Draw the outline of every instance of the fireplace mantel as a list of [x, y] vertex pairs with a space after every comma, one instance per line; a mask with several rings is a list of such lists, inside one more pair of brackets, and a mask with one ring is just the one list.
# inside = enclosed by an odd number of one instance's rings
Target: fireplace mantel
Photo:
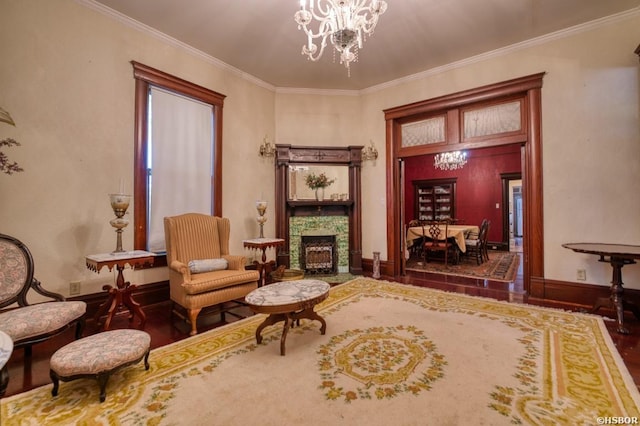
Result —
[[[322, 216], [335, 215], [348, 216], [349, 222], [349, 272], [358, 275], [362, 274], [362, 232], [361, 209], [361, 153], [363, 146], [334, 147], [308, 146], [297, 146], [277, 144], [276, 149], [276, 177], [275, 181], [276, 187], [275, 209], [276, 221], [276, 237], [285, 239], [285, 243], [278, 253], [278, 264], [290, 265], [290, 217], [295, 216]], [[312, 165], [344, 166], [349, 168], [349, 199], [337, 201], [327, 200], [320, 201], [312, 200], [289, 200], [289, 166]]]
[[353, 200], [337, 201], [323, 200], [325, 201], [305, 200], [287, 200], [287, 206], [290, 216], [316, 216], [339, 215], [348, 215], [354, 203]]

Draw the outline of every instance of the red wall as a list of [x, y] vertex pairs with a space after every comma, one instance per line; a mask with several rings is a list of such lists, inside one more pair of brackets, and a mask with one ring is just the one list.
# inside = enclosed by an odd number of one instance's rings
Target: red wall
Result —
[[467, 155], [468, 163], [460, 170], [444, 171], [434, 168], [434, 155], [427, 155], [405, 158], [405, 192], [406, 196], [405, 213], [405, 222], [414, 219], [414, 190], [412, 181], [416, 180], [450, 178], [457, 178], [455, 200], [455, 217], [465, 223], [479, 225], [484, 218], [491, 220], [491, 225], [488, 240], [497, 242], [502, 240], [502, 220], [503, 214], [501, 173], [521, 173], [521, 159], [520, 146], [513, 144], [498, 147], [468, 150]]

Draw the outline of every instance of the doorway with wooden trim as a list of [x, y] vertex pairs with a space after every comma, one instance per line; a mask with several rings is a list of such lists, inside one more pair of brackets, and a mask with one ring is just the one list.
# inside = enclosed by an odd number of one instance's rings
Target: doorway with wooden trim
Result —
[[[387, 238], [388, 258], [385, 272], [394, 276], [404, 275], [404, 248], [403, 185], [402, 167], [404, 158], [417, 155], [518, 143], [522, 145], [522, 184], [523, 274], [525, 291], [531, 294], [531, 288], [544, 282], [544, 248], [542, 188], [541, 92], [543, 73], [533, 75], [407, 105], [384, 110], [386, 123], [387, 181]], [[500, 135], [477, 132], [466, 133], [476, 110], [483, 110], [512, 108], [515, 103], [521, 118], [518, 125]], [[410, 128], [407, 133], [407, 126], [419, 121], [425, 123], [427, 128], [442, 122], [442, 132], [428, 132], [427, 137], [434, 135], [434, 141], [421, 144], [410, 141], [405, 135], [414, 136], [422, 129]]]

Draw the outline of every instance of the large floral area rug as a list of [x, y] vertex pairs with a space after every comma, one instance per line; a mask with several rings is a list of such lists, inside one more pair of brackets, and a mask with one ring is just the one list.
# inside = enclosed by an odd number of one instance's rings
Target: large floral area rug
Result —
[[497, 281], [512, 282], [516, 279], [519, 265], [520, 256], [516, 253], [493, 251], [490, 254], [490, 259], [478, 265], [476, 260], [469, 256], [462, 255], [458, 264], [453, 264], [449, 263], [445, 265], [443, 261], [433, 261], [425, 263], [422, 259], [412, 258], [407, 261], [406, 269], [415, 271], [436, 273], [475, 278], [488, 279]]
[[108, 385], [106, 402], [99, 403], [97, 382], [83, 379], [61, 384], [58, 397], [52, 398], [50, 385], [1, 400], [1, 425], [46, 425], [50, 424], [123, 425], [459, 425], [592, 425], [606, 417], [639, 417], [640, 395], [619, 356], [600, 317], [503, 302], [365, 278], [359, 278], [332, 288], [328, 299], [316, 308], [327, 323], [326, 335], [319, 334], [320, 322], [304, 320], [289, 332], [286, 342], [286, 357], [279, 354], [281, 323], [263, 329], [263, 344], [256, 345], [255, 329], [265, 317], [260, 314], [152, 351], [149, 371], [136, 364], [113, 375]]

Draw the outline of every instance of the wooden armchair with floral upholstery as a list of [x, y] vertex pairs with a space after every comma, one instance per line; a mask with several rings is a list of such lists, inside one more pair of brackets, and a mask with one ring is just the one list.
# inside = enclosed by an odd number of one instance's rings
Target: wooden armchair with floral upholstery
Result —
[[[245, 269], [245, 255], [229, 255], [230, 219], [195, 213], [188, 213], [177, 216], [164, 218], [167, 263], [169, 267], [170, 295], [171, 300], [185, 309], [191, 326], [190, 336], [197, 334], [197, 317], [203, 308], [223, 304], [227, 302], [242, 300], [248, 293], [257, 288], [259, 277], [258, 271]], [[222, 308], [220, 311], [223, 322], [225, 312]]]
[[[13, 341], [14, 349], [25, 348], [25, 357], [30, 357], [32, 345], [46, 340], [64, 331], [75, 324], [75, 339], [80, 338], [84, 329], [86, 308], [86, 303], [81, 301], [66, 301], [62, 295], [45, 290], [38, 280], [34, 278], [34, 264], [32, 256], [28, 249], [21, 241], [8, 235], [0, 234], [0, 330], [6, 333]], [[54, 300], [30, 304], [27, 298], [30, 289], [41, 295]]]

